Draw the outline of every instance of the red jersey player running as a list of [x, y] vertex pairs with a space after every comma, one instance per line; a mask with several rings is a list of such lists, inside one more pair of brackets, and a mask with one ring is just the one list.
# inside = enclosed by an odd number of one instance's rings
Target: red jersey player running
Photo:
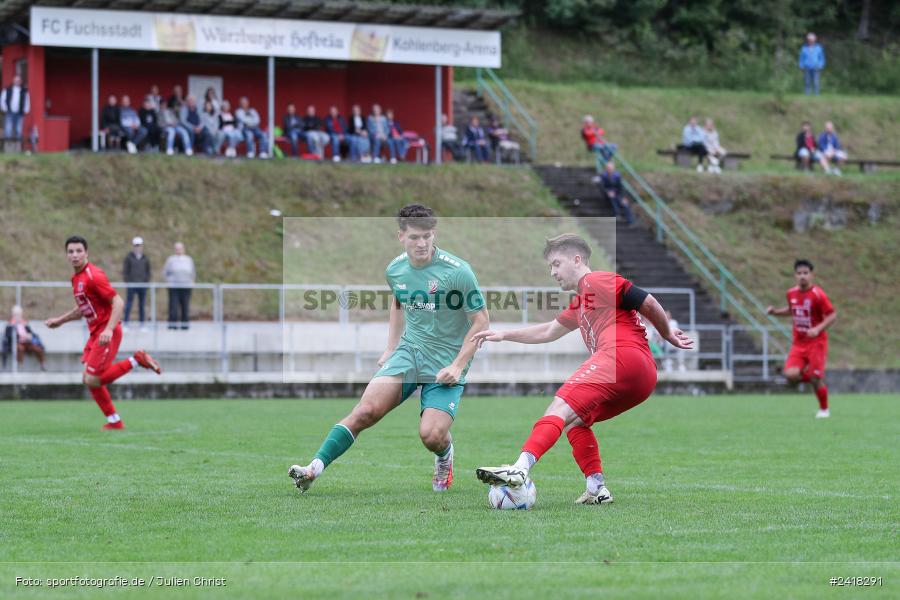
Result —
[[519, 329], [499, 331], [489, 330], [475, 334], [472, 339], [480, 346], [486, 341], [512, 341], [531, 344], [551, 342], [578, 328], [591, 355], [558, 391], [541, 419], [537, 420], [516, 464], [476, 469], [477, 478], [488, 484], [507, 484], [514, 487], [523, 485], [531, 468], [557, 441], [563, 432], [567, 434], [575, 460], [586, 477], [586, 491], [576, 500], [576, 504], [600, 504], [612, 502], [612, 497], [605, 485], [598, 445], [591, 427], [596, 422], [607, 420], [642, 403], [654, 390], [657, 380], [656, 366], [638, 312], [650, 321], [662, 337], [677, 348], [690, 349], [694, 342], [679, 329], [671, 329], [665, 311], [653, 296], [615, 273], [592, 271], [588, 263], [592, 251], [585, 240], [573, 234], [564, 234], [547, 241], [543, 256], [550, 266], [550, 275], [557, 280], [563, 290], [575, 290], [577, 294], [570, 306], [553, 321]]
[[828, 390], [824, 380], [828, 344], [826, 330], [836, 319], [837, 315], [828, 297], [820, 287], [813, 284], [813, 265], [809, 260], [799, 259], [794, 263], [794, 273], [797, 286], [791, 288], [786, 292], [788, 305], [780, 308], [768, 307], [766, 313], [777, 315], [793, 315], [793, 342], [784, 366], [784, 374], [789, 383], [810, 382], [819, 402], [819, 409], [816, 414], [816, 418], [828, 418], [830, 414], [828, 399]]
[[85, 365], [83, 380], [108, 421], [103, 429], [123, 429], [124, 425], [115, 408], [106, 386], [131, 370], [135, 365], [161, 373], [160, 364], [144, 351], [140, 349], [130, 358], [112, 364], [122, 339], [121, 317], [123, 313], [124, 302], [111, 285], [103, 270], [88, 262], [87, 241], [79, 236], [71, 236], [65, 243], [67, 258], [75, 272], [71, 280], [76, 307], [59, 317], [47, 319], [44, 324], [50, 328], [55, 328], [67, 322], [86, 318], [90, 335], [83, 352], [82, 361]]

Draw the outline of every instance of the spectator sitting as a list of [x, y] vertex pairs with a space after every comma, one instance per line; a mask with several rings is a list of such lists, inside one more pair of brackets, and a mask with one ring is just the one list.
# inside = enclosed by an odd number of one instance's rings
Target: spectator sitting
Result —
[[212, 103], [214, 111], [217, 115], [221, 108], [221, 103], [218, 98], [214, 87], [210, 86], [207, 89], [204, 95], [204, 108], [207, 101]]
[[331, 106], [329, 110], [329, 115], [325, 121], [326, 130], [331, 138], [332, 156], [334, 162], [340, 162], [341, 158], [341, 145], [345, 143], [348, 147], [352, 143], [347, 134], [348, 130], [344, 118], [340, 115], [337, 106]]
[[372, 113], [367, 120], [367, 126], [372, 146], [373, 159], [376, 164], [382, 162], [381, 155], [382, 146], [387, 144], [388, 137], [390, 132], [388, 126], [386, 117], [382, 113], [381, 108], [379, 104], [374, 104], [372, 108]]
[[197, 106], [195, 97], [191, 95], [187, 97], [186, 103], [181, 107], [179, 120], [181, 124], [189, 133], [191, 137], [191, 146], [199, 151], [205, 150], [208, 146], [209, 133], [203, 126], [200, 111]]
[[181, 85], [174, 85], [172, 95], [167, 99], [166, 107], [178, 110], [184, 102], [183, 89]]
[[634, 225], [634, 217], [628, 199], [624, 197], [621, 175], [616, 169], [613, 160], [606, 163], [604, 171], [600, 176], [600, 183], [603, 190], [613, 209], [616, 218], [624, 218], [628, 226]]
[[[517, 154], [519, 150], [519, 144], [510, 139], [509, 132], [499, 121], [495, 116], [490, 123], [489, 134], [495, 155], [498, 159], [502, 159], [504, 155]], [[616, 145], [612, 145], [614, 149]]]
[[805, 92], [808, 95], [812, 94], [819, 95], [820, 72], [825, 66], [825, 58], [824, 51], [821, 45], [816, 42], [816, 35], [811, 32], [806, 35], [806, 44], [802, 46], [799, 53], [798, 66], [804, 73]]
[[590, 115], [586, 115], [583, 120], [583, 125], [581, 134], [586, 144], [588, 150], [594, 152], [599, 152], [603, 159], [609, 161], [617, 150], [617, 145], [606, 141], [604, 137], [604, 130], [595, 124], [594, 118]]
[[393, 109], [386, 110], [386, 117], [389, 133], [388, 144], [391, 164], [396, 164], [398, 160], [405, 161], [405, 157], [408, 150], [408, 142], [403, 134], [403, 130], [398, 122], [394, 117]]
[[204, 134], [204, 139], [203, 150], [209, 155], [213, 155], [218, 154], [220, 146], [219, 127], [219, 115], [216, 107], [211, 100], [205, 100], [203, 110], [200, 114], [202, 130]]
[[107, 135], [107, 142], [108, 148], [118, 144], [124, 133], [120, 123], [121, 119], [117, 99], [115, 95], [110, 95], [107, 104], [103, 109], [101, 116], [100, 126], [100, 130]]
[[811, 124], [807, 121], [802, 122], [802, 130], [797, 134], [796, 143], [795, 157], [800, 164], [804, 169], [811, 170], [812, 166], [812, 161], [816, 161], [821, 165], [824, 172], [830, 172], [830, 166], [826, 157], [818, 149], [816, 140], [812, 131]]
[[457, 129], [455, 125], [451, 123], [447, 114], [442, 114], [441, 119], [442, 123], [441, 136], [441, 145], [444, 150], [447, 150], [455, 161], [459, 161], [463, 159], [462, 152], [459, 142]]
[[704, 144], [707, 154], [709, 162], [709, 172], [714, 173], [721, 173], [720, 161], [727, 155], [727, 151], [720, 145], [719, 136], [712, 119], [707, 118], [705, 121], [704, 134]]
[[231, 111], [231, 106], [229, 100], [223, 100], [221, 110], [219, 114], [219, 138], [216, 145], [219, 147], [223, 141], [227, 142], [228, 146], [225, 151], [225, 156], [233, 158], [237, 155], [236, 148], [237, 144], [244, 138], [238, 126], [236, 118]]
[[0, 112], [4, 113], [4, 136], [8, 139], [22, 139], [22, 134], [24, 117], [30, 112], [30, 97], [27, 88], [23, 87], [21, 75], [16, 74], [10, 86], [0, 91]]
[[161, 119], [162, 128], [166, 138], [166, 154], [170, 156], [174, 154], [174, 145], [176, 134], [180, 139], [186, 156], [193, 156], [193, 151], [190, 133], [180, 122], [179, 117], [181, 106], [176, 104], [176, 107], [167, 107], [162, 110]]
[[478, 116], [472, 116], [465, 133], [464, 146], [472, 151], [475, 159], [479, 162], [489, 162], [489, 142], [485, 130], [480, 124]]
[[245, 96], [240, 98], [239, 103], [239, 107], [236, 112], [236, 118], [245, 140], [247, 144], [247, 158], [253, 158], [256, 154], [256, 148], [255, 141], [258, 140], [260, 149], [259, 157], [263, 159], [268, 158], [268, 143], [265, 134], [260, 127], [261, 119], [259, 114], [254, 108], [250, 107], [249, 99]]
[[292, 155], [296, 157], [299, 156], [299, 140], [305, 137], [300, 116], [296, 114], [296, 109], [295, 104], [291, 103], [287, 105], [287, 112], [283, 118], [283, 125], [282, 123], [283, 135], [289, 140]]
[[682, 142], [679, 146], [680, 149], [686, 150], [698, 157], [698, 161], [697, 172], [703, 172], [703, 162], [707, 154], [705, 143], [705, 136], [703, 130], [698, 126], [696, 116], [691, 116], [688, 124], [685, 125], [682, 135]]
[[311, 153], [317, 155], [320, 159], [324, 158], [324, 149], [329, 141], [329, 135], [323, 131], [323, 125], [322, 121], [316, 114], [316, 109], [312, 104], [307, 107], [306, 115], [303, 118], [302, 122], [308, 148]]
[[162, 99], [159, 93], [159, 86], [155, 84], [151, 86], [149, 93], [145, 96], [145, 100], [149, 100], [151, 109], [158, 114], [162, 108]]
[[121, 100], [120, 115], [120, 123], [126, 143], [127, 151], [131, 154], [137, 153], [137, 149], [146, 138], [148, 134], [148, 130], [142, 126], [140, 117], [135, 110], [131, 107], [129, 95], [123, 95]]
[[352, 161], [360, 161], [364, 163], [372, 162], [370, 153], [371, 149], [369, 133], [367, 127], [366, 119], [362, 115], [361, 108], [358, 104], [354, 104], [348, 126], [348, 131], [351, 138], [350, 157]]
[[45, 372], [45, 352], [43, 344], [39, 337], [34, 333], [24, 316], [21, 306], [12, 306], [11, 318], [5, 329], [2, 349], [3, 357], [3, 366], [6, 366], [7, 357], [12, 351], [14, 333], [16, 348], [16, 362], [22, 366], [26, 354], [32, 354], [38, 359], [41, 370]]
[[147, 140], [149, 145], [158, 147], [160, 143], [160, 138], [159, 117], [158, 110], [154, 108], [153, 99], [148, 95], [144, 101], [143, 105], [139, 111], [139, 117], [141, 124], [147, 131]]
[[829, 121], [825, 123], [825, 129], [820, 135], [818, 141], [818, 148], [826, 160], [835, 164], [828, 173], [840, 176], [841, 174], [840, 165], [847, 159], [848, 155], [842, 148], [838, 137], [834, 130], [833, 122]]

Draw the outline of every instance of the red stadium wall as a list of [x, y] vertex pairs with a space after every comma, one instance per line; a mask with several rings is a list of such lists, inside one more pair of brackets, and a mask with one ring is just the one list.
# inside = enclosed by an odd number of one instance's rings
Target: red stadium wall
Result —
[[[417, 131], [434, 147], [435, 68], [431, 66], [366, 63], [348, 63], [328, 64], [281, 61], [276, 63], [275, 120], [279, 125], [288, 103], [294, 102], [302, 115], [309, 104], [315, 105], [319, 115], [323, 117], [334, 103], [346, 117], [353, 103], [362, 104], [364, 114], [368, 114], [373, 103], [379, 103], [384, 109], [392, 108], [404, 129]], [[223, 78], [223, 96], [236, 106], [239, 97], [245, 94], [267, 123], [267, 88], [265, 59], [230, 59], [226, 57], [194, 57], [187, 55], [148, 54], [100, 52], [99, 88], [101, 109], [110, 94], [129, 95], [136, 109], [152, 84], [158, 85], [162, 96], [167, 97], [174, 85], [179, 84], [187, 91], [188, 75], [218, 76]], [[29, 84], [32, 95], [32, 107], [43, 105], [45, 97], [49, 102], [48, 119], [39, 119], [42, 132], [53, 121], [67, 121], [71, 146], [83, 145], [89, 140], [91, 124], [90, 55], [83, 50], [47, 49], [45, 58], [44, 47], [6, 46], [3, 52], [3, 84], [12, 79], [12, 64], [25, 53], [29, 55]], [[443, 111], [452, 116], [452, 67], [443, 70]], [[42, 142], [42, 150], [63, 150], [58, 142], [47, 148]]]

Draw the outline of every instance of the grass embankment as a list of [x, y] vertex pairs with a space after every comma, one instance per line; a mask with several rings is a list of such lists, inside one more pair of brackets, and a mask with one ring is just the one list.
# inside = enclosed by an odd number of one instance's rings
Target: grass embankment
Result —
[[[891, 316], [900, 313], [897, 283], [900, 278], [900, 200], [895, 182], [734, 174], [717, 177], [700, 177], [690, 173], [647, 174], [648, 182], [667, 199], [673, 209], [752, 292], [765, 303], [785, 305], [784, 291], [793, 285], [792, 267], [795, 258], [806, 257], [815, 264], [816, 281], [827, 291], [840, 316], [830, 332], [830, 367], [900, 367], [900, 357], [895, 350], [900, 326]], [[795, 231], [794, 216], [799, 210], [816, 213], [807, 232]], [[844, 226], [833, 227], [822, 217], [829, 202], [834, 215], [845, 220]], [[876, 223], [869, 222], [871, 209], [880, 214]]]
[[[817, 134], [823, 130], [825, 120], [833, 121], [843, 144], [848, 147], [851, 158], [878, 158], [900, 160], [900, 136], [895, 135], [900, 125], [900, 98], [888, 96], [860, 96], [828, 95], [812, 98], [797, 94], [779, 97], [770, 93], [725, 91], [704, 89], [673, 89], [622, 87], [600, 82], [566, 83], [539, 83], [511, 78], [505, 82], [538, 124], [538, 163], [593, 164], [593, 156], [586, 151], [579, 134], [583, 115], [591, 114], [606, 131], [608, 140], [617, 143], [625, 158], [644, 169], [673, 169], [671, 157], [656, 156], [656, 149], [671, 148], [681, 140], [681, 132], [690, 115], [714, 118], [723, 147], [735, 152], [749, 152], [753, 157], [742, 166], [745, 170], [793, 172], [795, 166], [791, 162], [769, 160], [770, 154], [790, 154], [794, 151], [795, 137], [803, 120], [809, 120]], [[457, 86], [474, 87], [474, 82], [462, 81]]]

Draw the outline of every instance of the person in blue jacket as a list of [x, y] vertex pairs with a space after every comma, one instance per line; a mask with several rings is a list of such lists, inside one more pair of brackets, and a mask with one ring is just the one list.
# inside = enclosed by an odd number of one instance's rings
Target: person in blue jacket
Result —
[[819, 95], [820, 72], [825, 66], [825, 58], [824, 51], [821, 45], [817, 43], [816, 36], [813, 32], [809, 32], [806, 38], [806, 44], [801, 47], [798, 60], [799, 68], [804, 72], [805, 92], [808, 95], [812, 94]]

